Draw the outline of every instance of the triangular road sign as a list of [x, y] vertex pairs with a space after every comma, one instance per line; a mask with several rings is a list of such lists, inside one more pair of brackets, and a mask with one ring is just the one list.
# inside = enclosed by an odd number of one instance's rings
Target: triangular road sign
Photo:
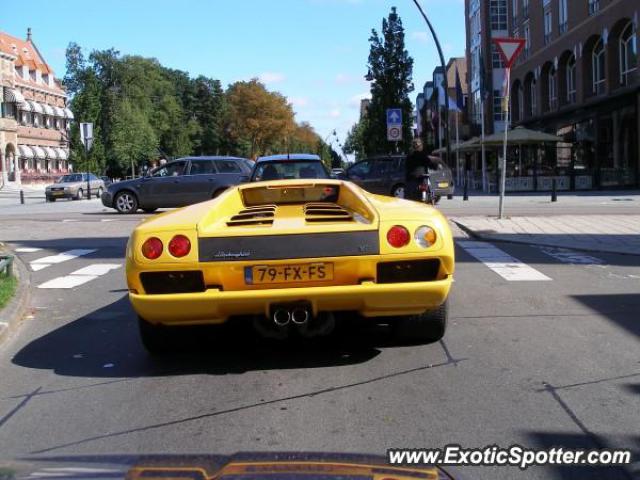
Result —
[[511, 67], [515, 60], [525, 47], [526, 42], [524, 39], [512, 38], [493, 38], [492, 40], [496, 45], [504, 61], [506, 68], [511, 68]]

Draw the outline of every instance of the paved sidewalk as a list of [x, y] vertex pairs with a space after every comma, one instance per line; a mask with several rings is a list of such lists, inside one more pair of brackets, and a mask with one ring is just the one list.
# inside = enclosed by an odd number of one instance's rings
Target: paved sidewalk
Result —
[[502, 241], [551, 246], [600, 252], [608, 252], [640, 255], [640, 215], [558, 215], [541, 217], [513, 217], [502, 220], [493, 217], [451, 217], [451, 220], [472, 235], [485, 240]]

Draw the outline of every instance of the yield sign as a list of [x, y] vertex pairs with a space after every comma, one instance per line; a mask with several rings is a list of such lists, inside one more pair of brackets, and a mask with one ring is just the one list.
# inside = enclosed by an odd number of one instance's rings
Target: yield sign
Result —
[[506, 68], [510, 68], [515, 60], [525, 47], [526, 41], [527, 40], [515, 38], [493, 38], [492, 40], [496, 45], [504, 61]]

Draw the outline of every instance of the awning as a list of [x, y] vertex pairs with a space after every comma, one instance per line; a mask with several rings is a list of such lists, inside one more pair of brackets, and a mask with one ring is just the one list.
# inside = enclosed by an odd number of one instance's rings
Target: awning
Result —
[[26, 158], [30, 159], [34, 158], [34, 153], [32, 149], [28, 146], [24, 145], [18, 145], [19, 156], [23, 158]]
[[25, 102], [18, 104], [18, 106], [21, 110], [29, 112], [32, 112], [33, 110], [33, 109], [30, 104], [26, 101]]
[[36, 146], [32, 146], [31, 149], [32, 149], [34, 153], [34, 157], [38, 159], [46, 159], [46, 153], [42, 147]]
[[56, 115], [55, 114], [54, 110], [51, 105], [46, 104], [42, 104], [43, 109], [45, 114], [52, 116]]
[[[521, 127], [517, 127], [508, 132], [508, 143], [511, 145], [533, 145], [547, 143], [557, 143], [562, 142], [563, 138], [540, 131], [532, 130]], [[504, 132], [499, 132], [486, 137], [483, 143], [487, 146], [499, 146], [503, 144], [504, 140]]]
[[70, 119], [74, 119], [74, 115], [72, 111], [68, 108], [64, 108], [64, 110], [66, 118]]
[[25, 103], [25, 99], [21, 92], [17, 90], [5, 87], [4, 90], [4, 101], [11, 103], [18, 103], [20, 104]]
[[48, 159], [57, 159], [59, 158], [57, 152], [54, 148], [50, 147], [43, 147], [43, 149], [44, 149]]
[[65, 118], [65, 114], [64, 109], [61, 108], [56, 106], [53, 106], [53, 108], [55, 116], [62, 118]]
[[44, 113], [44, 111], [43, 107], [40, 103], [33, 101], [29, 100], [28, 103], [32, 108], [32, 111], [36, 113]]
[[66, 149], [61, 148], [57, 148], [55, 149], [58, 155], [58, 159], [61, 160], [67, 160], [68, 158], [68, 154]]

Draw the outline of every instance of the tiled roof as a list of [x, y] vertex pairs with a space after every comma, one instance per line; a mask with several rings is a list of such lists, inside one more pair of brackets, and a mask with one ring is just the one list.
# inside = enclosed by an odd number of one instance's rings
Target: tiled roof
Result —
[[[53, 75], [54, 73], [50, 66], [44, 60], [31, 40], [23, 40], [0, 31], [0, 51], [4, 53], [16, 56], [15, 67], [26, 66], [31, 70], [37, 69], [43, 74]], [[42, 83], [37, 83], [31, 80], [25, 80], [21, 78], [17, 79], [21, 85], [47, 90], [58, 93], [64, 93], [56, 80], [54, 88]]]

